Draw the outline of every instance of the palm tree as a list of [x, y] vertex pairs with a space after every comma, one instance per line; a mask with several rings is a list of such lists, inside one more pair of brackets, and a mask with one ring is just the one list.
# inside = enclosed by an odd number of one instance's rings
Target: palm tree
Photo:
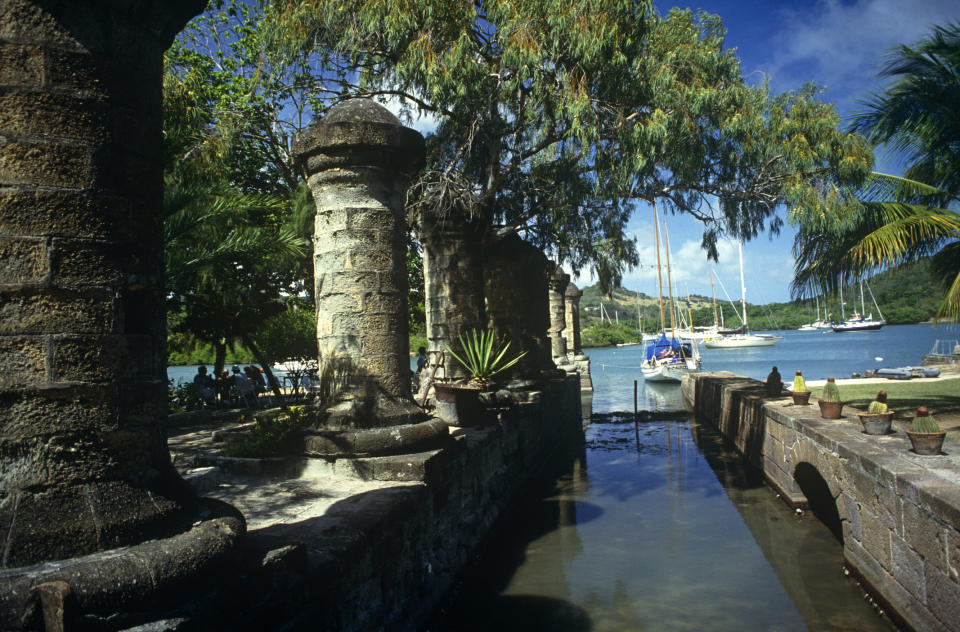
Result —
[[904, 155], [909, 165], [903, 177], [874, 172], [860, 188], [842, 192], [848, 198], [845, 212], [839, 216], [802, 224], [794, 248], [796, 275], [792, 286], [795, 295], [814, 288], [830, 290], [878, 269], [930, 256], [934, 276], [948, 288], [936, 316], [938, 320], [958, 321], [960, 311], [960, 214], [950, 208], [960, 202], [960, 83], [960, 24], [935, 27], [930, 35], [913, 46], [900, 45], [880, 75], [894, 80], [885, 91], [866, 102], [867, 110], [854, 118], [851, 130], [862, 133], [876, 145], [885, 144]]

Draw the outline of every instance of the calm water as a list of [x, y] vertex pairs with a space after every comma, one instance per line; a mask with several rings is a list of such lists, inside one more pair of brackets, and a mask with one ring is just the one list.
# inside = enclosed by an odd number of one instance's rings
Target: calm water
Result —
[[707, 630], [892, 630], [892, 626], [869, 607], [855, 583], [843, 574], [840, 542], [811, 513], [797, 514], [775, 497], [756, 473], [744, 469], [735, 454], [725, 451], [717, 434], [690, 421], [653, 421], [639, 424], [639, 444], [632, 423], [595, 423], [588, 427], [586, 455], [544, 492], [527, 499], [504, 522], [457, 593], [426, 628], [434, 632], [528, 630], [618, 632], [630, 630], [700, 631]]
[[[808, 380], [848, 377], [853, 373], [877, 368], [920, 365], [922, 356], [929, 353], [937, 339], [960, 339], [960, 330], [955, 326], [901, 325], [887, 326], [878, 331], [853, 333], [782, 331], [774, 333], [785, 337], [772, 347], [737, 349], [710, 349], [700, 346], [704, 371], [724, 370], [759, 379], [765, 379], [773, 366], [777, 366], [785, 381], [790, 380], [798, 368]], [[593, 412], [633, 411], [633, 381], [638, 380], [638, 407], [642, 410], [675, 410], [683, 408], [678, 385], [644, 383], [640, 369], [643, 357], [643, 347], [639, 345], [585, 350], [591, 359], [594, 387]]]
[[[433, 632], [535, 630], [567, 631], [686, 630], [892, 630], [892, 625], [869, 606], [858, 586], [842, 572], [842, 545], [813, 514], [792, 512], [734, 452], [727, 450], [714, 430], [687, 419], [642, 422], [636, 435], [633, 422], [601, 423], [618, 417], [597, 415], [586, 430], [586, 452], [569, 470], [538, 493], [522, 500], [500, 525], [476, 565], [427, 628]], [[959, 337], [956, 329], [914, 325], [854, 334], [783, 332], [785, 339], [770, 349], [704, 350], [704, 370], [728, 370], [762, 380], [775, 364], [786, 377], [799, 367], [809, 379], [842, 376], [884, 366], [917, 365], [936, 339]], [[633, 380], [638, 382], [638, 407], [646, 411], [679, 411], [682, 407], [679, 385], [644, 385], [640, 371], [641, 346], [591, 350], [594, 386], [593, 413], [633, 410]]]

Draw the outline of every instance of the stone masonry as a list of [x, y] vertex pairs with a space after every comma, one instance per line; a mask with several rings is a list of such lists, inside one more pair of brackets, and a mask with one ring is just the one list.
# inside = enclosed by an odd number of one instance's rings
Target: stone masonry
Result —
[[486, 249], [483, 272], [487, 319], [499, 338], [504, 337], [511, 341], [510, 356], [521, 351], [528, 352], [514, 368], [513, 374], [523, 378], [538, 378], [543, 371], [556, 370], [552, 357], [548, 331], [550, 324], [548, 293], [548, 280], [553, 265], [539, 249], [514, 234], [500, 240]]
[[[431, 355], [444, 352], [448, 345], [460, 353], [459, 337], [475, 329], [481, 330], [486, 327], [483, 295], [483, 267], [482, 250], [483, 224], [477, 218], [451, 211], [442, 215], [425, 211], [417, 217], [418, 234], [423, 247], [427, 336]], [[467, 377], [467, 369], [445, 352], [443, 377], [457, 379]]]
[[[166, 414], [165, 329], [162, 242], [161, 56], [181, 27], [204, 6], [200, 0], [76, 2], [5, 0], [0, 6], [0, 251], [4, 261], [0, 274], [0, 555], [0, 629], [36, 623], [26, 608], [36, 584], [54, 582], [46, 597], [72, 591], [71, 608], [111, 607], [98, 599], [105, 587], [88, 573], [112, 573], [107, 590], [121, 590], [150, 568], [145, 556], [136, 570], [111, 565], [50, 563], [155, 539], [181, 558], [177, 572], [185, 583], [194, 560], [206, 554], [201, 540], [174, 542], [197, 522], [197, 501], [172, 467], [160, 423]], [[227, 540], [242, 535], [242, 521], [224, 525]], [[224, 530], [210, 536], [223, 544]], [[48, 563], [41, 572], [30, 565]]]
[[764, 397], [762, 383], [723, 372], [690, 375], [683, 383], [685, 397], [700, 418], [716, 425], [750, 462], [761, 468], [770, 484], [791, 504], [802, 505], [808, 501], [797, 474], [799, 467], [813, 467], [826, 484], [840, 517], [845, 561], [901, 624], [916, 630], [960, 630], [960, 465], [957, 461], [958, 443], [948, 440], [942, 456], [917, 456], [910, 451], [910, 443], [900, 432], [880, 437], [862, 434], [856, 415], [848, 411], [841, 420], [823, 420], [815, 406], [793, 406], [788, 399]]
[[566, 339], [566, 345], [568, 357], [567, 362], [575, 367], [581, 378], [581, 389], [593, 391], [589, 357], [584, 354], [581, 347], [581, 331], [579, 303], [583, 293], [572, 282], [567, 284], [565, 295], [565, 317], [566, 325], [563, 333]]
[[566, 363], [567, 357], [567, 342], [564, 332], [566, 325], [565, 294], [567, 286], [570, 282], [570, 277], [558, 264], [552, 272], [548, 280], [548, 295], [550, 315], [550, 323], [548, 334], [550, 339], [552, 356], [555, 363]]
[[317, 304], [317, 335], [321, 363], [338, 358], [349, 362], [349, 385], [336, 412], [345, 419], [367, 419], [356, 423], [374, 425], [406, 422], [415, 413], [410, 391], [404, 198], [409, 181], [424, 165], [424, 141], [422, 135], [404, 126], [385, 108], [369, 100], [353, 99], [331, 108], [323, 119], [298, 137], [295, 153], [306, 174], [317, 207], [314, 242], [315, 293]]

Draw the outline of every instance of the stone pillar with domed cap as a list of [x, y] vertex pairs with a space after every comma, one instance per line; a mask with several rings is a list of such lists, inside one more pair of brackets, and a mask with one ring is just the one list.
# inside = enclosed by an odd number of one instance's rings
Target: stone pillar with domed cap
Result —
[[329, 426], [362, 427], [407, 423], [423, 415], [411, 398], [407, 302], [405, 193], [411, 181], [424, 165], [425, 147], [422, 135], [404, 126], [385, 108], [371, 100], [351, 99], [336, 105], [297, 139], [294, 152], [305, 174], [316, 205], [314, 259], [317, 332], [321, 369], [335, 365], [346, 385], [330, 410]]

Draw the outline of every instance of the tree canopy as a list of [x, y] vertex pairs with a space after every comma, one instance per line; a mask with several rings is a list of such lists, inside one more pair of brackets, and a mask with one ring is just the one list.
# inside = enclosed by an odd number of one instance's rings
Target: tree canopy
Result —
[[948, 288], [936, 316], [940, 319], [956, 321], [960, 316], [960, 214], [951, 209], [960, 199], [960, 88], [960, 23], [934, 28], [931, 34], [913, 46], [901, 45], [895, 49], [881, 75], [891, 80], [885, 90], [865, 102], [866, 110], [854, 118], [852, 129], [864, 133], [871, 142], [885, 144], [904, 155], [909, 165], [903, 177], [873, 172], [862, 186], [842, 190], [844, 201], [838, 213], [824, 217], [803, 216], [795, 243], [796, 277], [793, 286], [795, 295], [820, 287], [831, 289], [867, 275], [876, 269], [930, 256], [932, 273]]
[[604, 284], [616, 283], [624, 267], [637, 263], [635, 246], [623, 231], [636, 199], [664, 198], [672, 210], [694, 214], [705, 223], [704, 245], [712, 255], [720, 232], [747, 240], [765, 228], [778, 229], [775, 207], [781, 203], [828, 207], [836, 199], [821, 195], [839, 181], [861, 179], [871, 165], [871, 153], [857, 136], [836, 131], [837, 116], [808, 89], [793, 94], [771, 95], [765, 86], [748, 87], [733, 51], [723, 49], [723, 30], [717, 17], [680, 10], [658, 17], [649, 1], [595, 0], [574, 3], [552, 0], [462, 2], [455, 0], [388, 2], [381, 0], [276, 2], [268, 20], [269, 40], [288, 55], [300, 54], [301, 64], [312, 68], [327, 89], [345, 96], [369, 97], [396, 102], [403, 109], [432, 117], [437, 126], [428, 140], [428, 167], [410, 196], [415, 209], [467, 211], [488, 224], [487, 240], [517, 232], [576, 270], [594, 264]]

